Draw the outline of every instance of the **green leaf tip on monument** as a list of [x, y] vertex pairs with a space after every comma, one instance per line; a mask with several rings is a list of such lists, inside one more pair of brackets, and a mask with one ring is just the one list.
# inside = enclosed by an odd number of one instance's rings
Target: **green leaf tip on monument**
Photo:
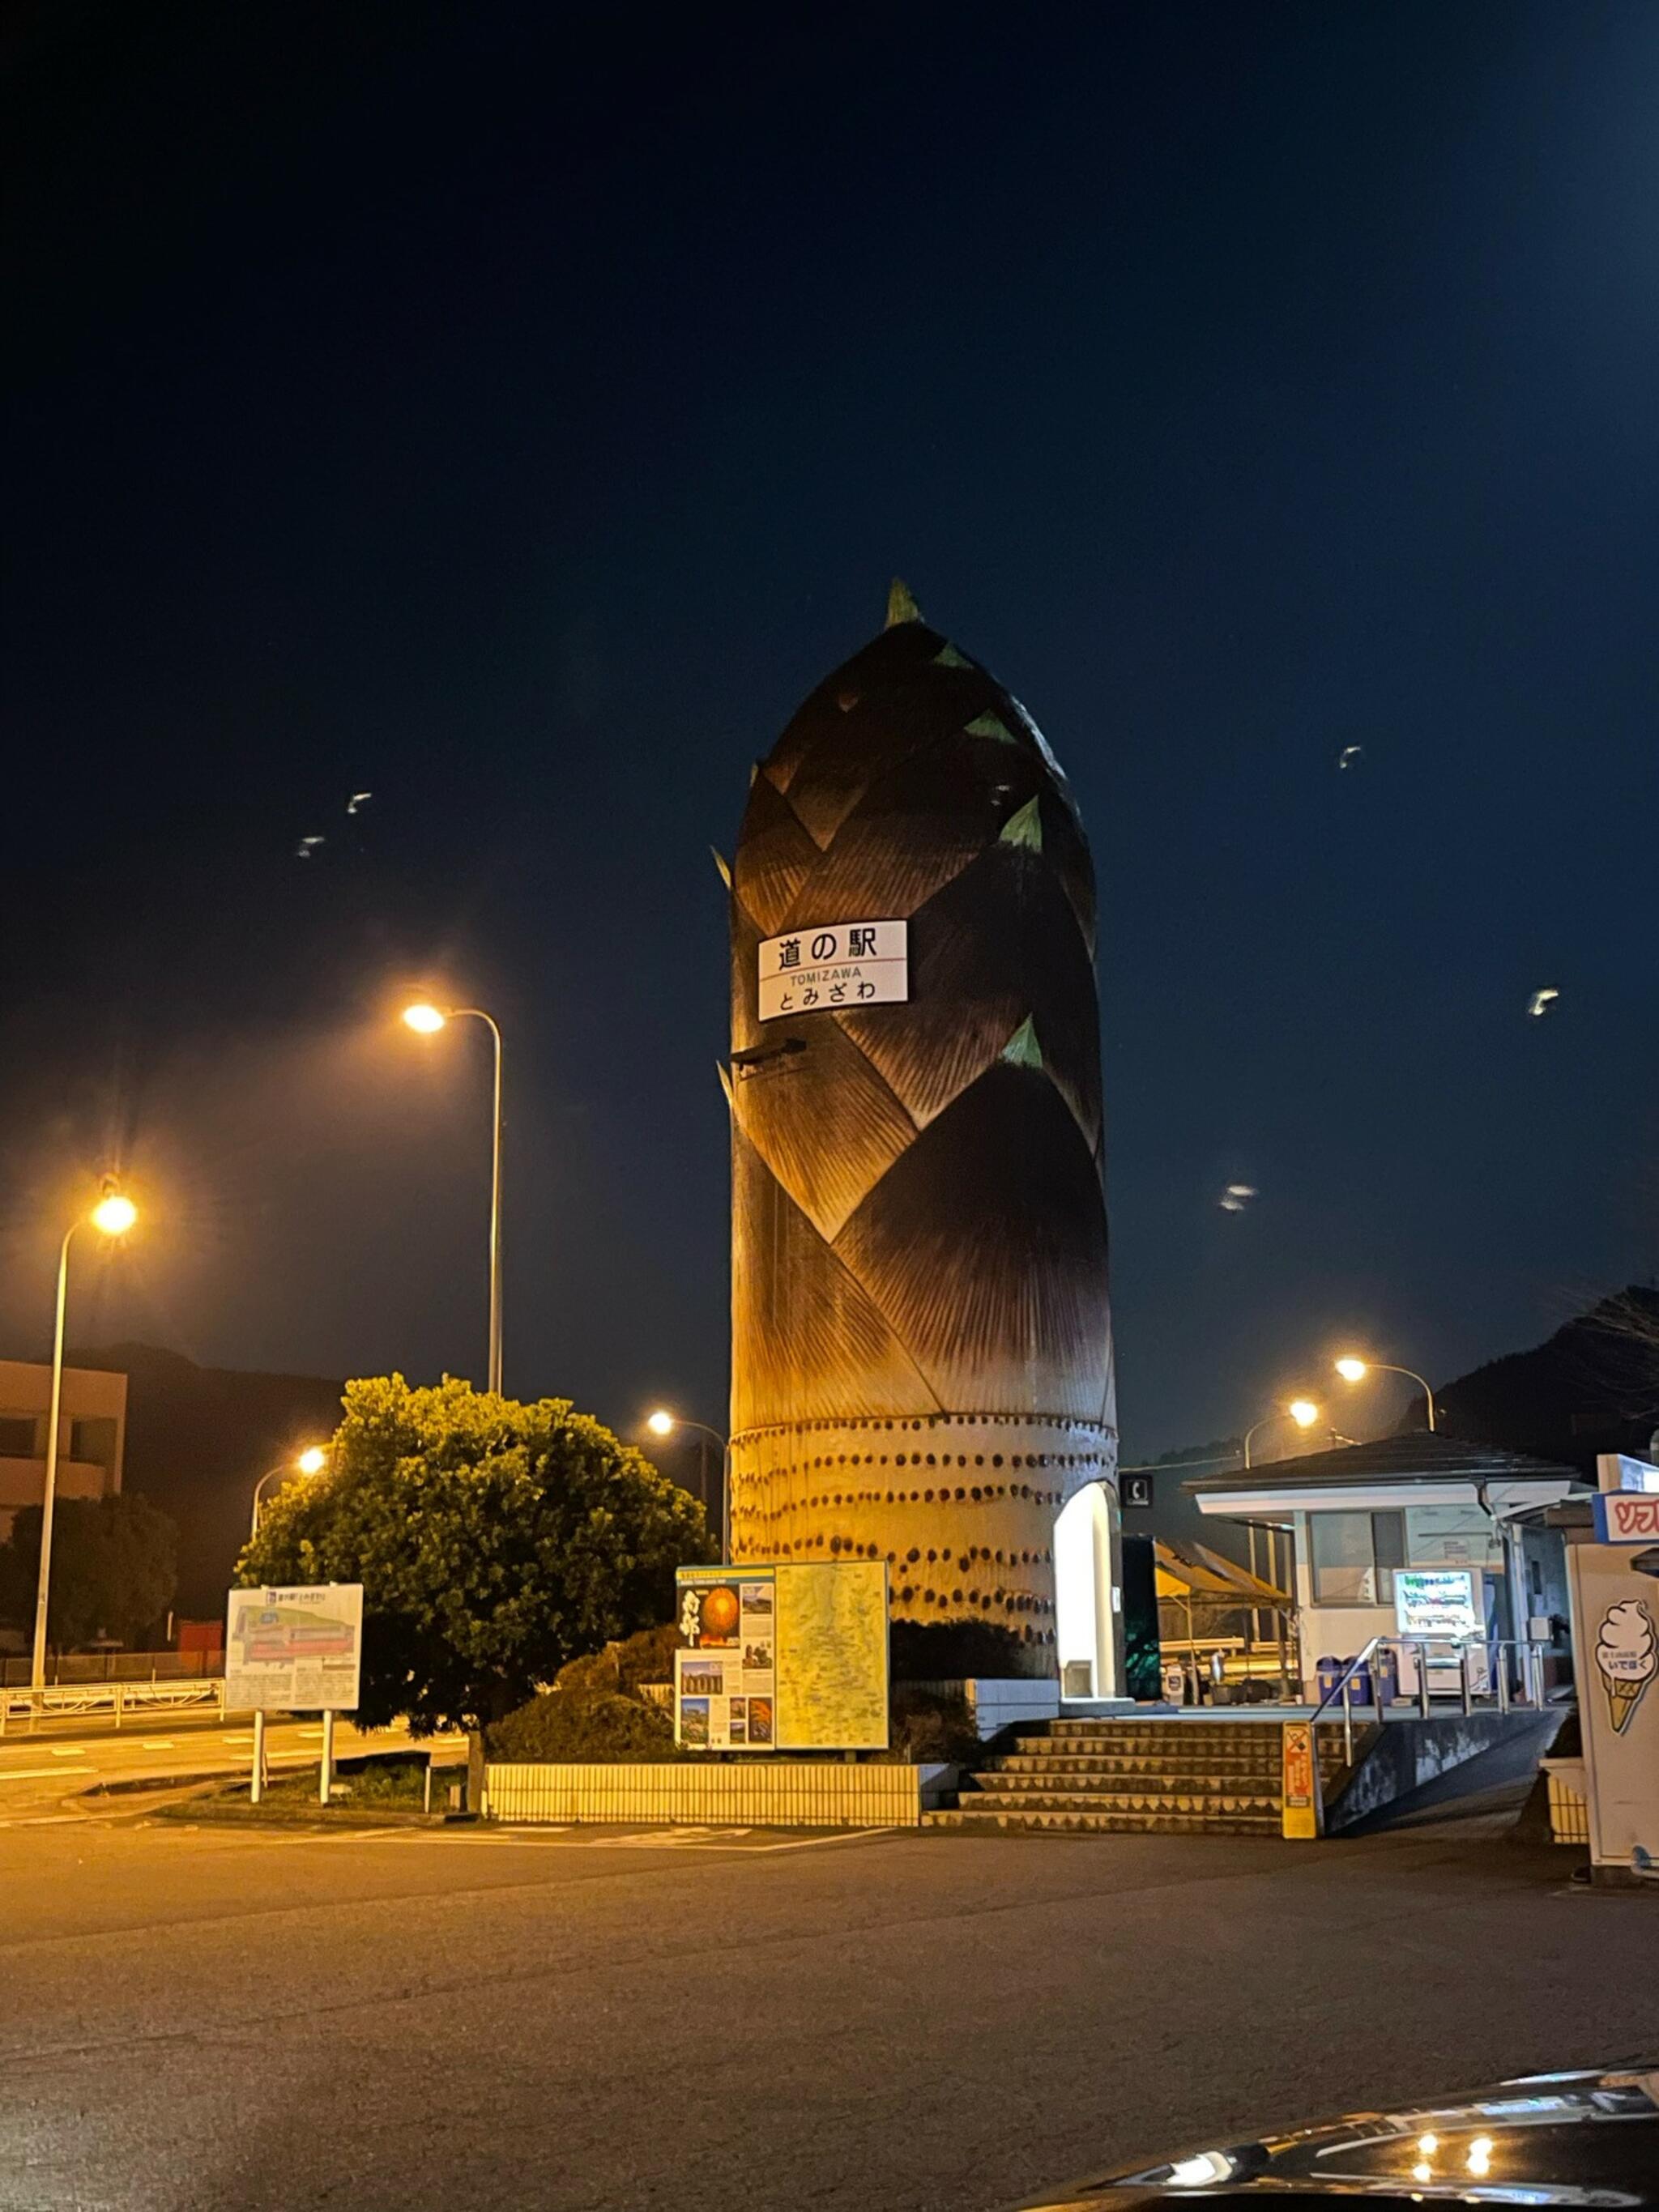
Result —
[[964, 726], [967, 734], [989, 738], [1006, 744], [1017, 744], [1021, 741], [995, 714], [988, 711], [977, 716]]
[[888, 629], [908, 623], [921, 623], [922, 619], [920, 609], [907, 584], [901, 579], [895, 577], [890, 586], [884, 628]]
[[1004, 1047], [1000, 1055], [1002, 1060], [1009, 1064], [1039, 1070], [1044, 1067], [1042, 1054], [1036, 1033], [1033, 1018], [1028, 1015]]
[[1042, 853], [1043, 845], [1039, 797], [1035, 795], [1008, 818], [1000, 834], [1000, 842], [1030, 851]]
[[934, 665], [954, 668], [969, 668], [973, 665], [948, 641], [934, 657]]
[[732, 890], [732, 874], [730, 866], [718, 848], [711, 846], [710, 853], [723, 883], [728, 892]]

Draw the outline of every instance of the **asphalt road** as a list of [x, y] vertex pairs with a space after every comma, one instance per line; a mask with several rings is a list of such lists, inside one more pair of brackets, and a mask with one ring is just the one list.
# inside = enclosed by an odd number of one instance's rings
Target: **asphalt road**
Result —
[[[76, 1728], [60, 1723], [48, 1724], [32, 1735], [14, 1730], [0, 1739], [0, 1828], [69, 1823], [87, 1815], [84, 1793], [114, 1782], [246, 1772], [252, 1765], [252, 1724], [247, 1715], [223, 1725], [162, 1715], [149, 1716], [117, 1733], [106, 1722]], [[322, 1723], [281, 1722], [267, 1728], [267, 1765], [276, 1773], [320, 1760]], [[404, 1729], [361, 1733], [341, 1721], [336, 1729], [336, 1759], [369, 1750], [398, 1748], [409, 1743]], [[441, 1759], [465, 1759], [464, 1737], [428, 1739]], [[119, 1803], [104, 1811], [125, 1811]]]
[[1101, 2161], [1532, 2069], [1659, 2051], [1659, 1898], [1569, 1891], [1561, 1853], [1428, 1833], [1302, 1847], [1254, 1839], [618, 1837], [600, 1832], [289, 1834], [111, 1823], [0, 1831], [0, 2207], [246, 2212], [298, 2206], [436, 2207], [990, 2207]]

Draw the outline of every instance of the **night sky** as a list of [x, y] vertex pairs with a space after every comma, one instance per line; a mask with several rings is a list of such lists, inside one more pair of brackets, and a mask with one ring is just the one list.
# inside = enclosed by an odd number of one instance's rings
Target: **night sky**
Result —
[[[320, 1373], [482, 1371], [488, 1060], [477, 1028], [420, 1042], [392, 1018], [411, 981], [495, 1010], [508, 1043], [507, 1384], [568, 1395], [620, 1425], [662, 1396], [719, 1425], [726, 1382], [726, 913], [709, 845], [731, 851], [749, 773], [808, 688], [879, 627], [890, 577], [1030, 705], [1072, 777], [1096, 851], [1121, 1413], [1130, 1459], [1239, 1429], [1349, 1337], [1441, 1379], [1545, 1334], [1589, 1296], [1659, 1267], [1659, 961], [1653, 915], [1659, 792], [1659, 9], [1630, 4], [1248, 4], [660, 12], [335, 0], [320, 6], [41, 3], [5, 15], [5, 716], [0, 1350], [38, 1354], [76, 1177], [118, 1159], [150, 1217], [118, 1265], [79, 1267], [70, 1339], [143, 1338], [210, 1363]], [[1340, 1415], [1362, 1434], [1395, 1409], [1378, 1396]]]

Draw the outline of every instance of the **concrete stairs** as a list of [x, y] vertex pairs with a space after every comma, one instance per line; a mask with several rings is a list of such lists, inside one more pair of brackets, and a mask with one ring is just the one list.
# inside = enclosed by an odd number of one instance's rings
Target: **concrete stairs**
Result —
[[[1056, 1720], [1036, 1729], [1029, 1726], [961, 1789], [957, 1808], [925, 1815], [925, 1825], [975, 1831], [1278, 1834], [1281, 1832], [1281, 1726], [1277, 1719], [1212, 1721], [1132, 1717], [1121, 1719]], [[1328, 1799], [1343, 1771], [1340, 1730], [1323, 1729], [1320, 1758]]]

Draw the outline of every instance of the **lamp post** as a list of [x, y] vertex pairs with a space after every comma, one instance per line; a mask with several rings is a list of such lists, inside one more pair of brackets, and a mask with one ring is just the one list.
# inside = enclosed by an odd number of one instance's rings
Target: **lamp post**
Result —
[[1389, 1363], [1368, 1360], [1351, 1354], [1337, 1358], [1334, 1364], [1336, 1373], [1349, 1384], [1358, 1384], [1371, 1371], [1392, 1372], [1408, 1377], [1422, 1389], [1425, 1401], [1427, 1430], [1432, 1434], [1437, 1430], [1435, 1400], [1431, 1388], [1426, 1379], [1414, 1370]]
[[[1243, 1460], [1245, 1469], [1251, 1468], [1251, 1441], [1261, 1428], [1278, 1420], [1290, 1418], [1302, 1431], [1310, 1428], [1320, 1417], [1321, 1407], [1313, 1401], [1300, 1395], [1261, 1418], [1246, 1430], [1243, 1442]], [[1267, 1530], [1268, 1568], [1277, 1588], [1276, 1531], [1271, 1525]], [[1250, 1571], [1256, 1574], [1256, 1523], [1248, 1522]], [[1259, 1608], [1251, 1607], [1251, 1628], [1253, 1639], [1259, 1635], [1260, 1620]]]
[[282, 1462], [266, 1471], [256, 1482], [252, 1493], [250, 1540], [256, 1537], [259, 1523], [262, 1496], [265, 1485], [275, 1479], [295, 1474], [308, 1477], [319, 1473], [327, 1462], [327, 1452], [322, 1446], [310, 1446], [302, 1450], [291, 1461]]
[[[44, 1690], [49, 1602], [51, 1559], [55, 1509], [70, 1246], [81, 1219], [71, 1222], [62, 1242], [57, 1285], [56, 1309], [31, 1677], [33, 1690]], [[112, 1240], [125, 1235], [137, 1219], [137, 1207], [120, 1190], [115, 1176], [104, 1177], [102, 1194], [88, 1218], [100, 1235]]]
[[491, 1036], [494, 1050], [493, 1132], [489, 1252], [489, 1324], [487, 1388], [500, 1395], [502, 1387], [501, 1312], [502, 1036], [499, 1024], [490, 1014], [476, 1007], [443, 1008], [425, 1000], [407, 1006], [401, 1018], [416, 1033], [428, 1036], [441, 1030], [452, 1019], [475, 1018], [484, 1024]]
[[721, 1565], [730, 1564], [730, 1523], [729, 1495], [730, 1452], [729, 1439], [708, 1425], [681, 1418], [664, 1408], [657, 1408], [647, 1417], [646, 1425], [653, 1435], [665, 1439], [681, 1428], [695, 1430], [713, 1442], [721, 1453], [722, 1480], [721, 1516]]

